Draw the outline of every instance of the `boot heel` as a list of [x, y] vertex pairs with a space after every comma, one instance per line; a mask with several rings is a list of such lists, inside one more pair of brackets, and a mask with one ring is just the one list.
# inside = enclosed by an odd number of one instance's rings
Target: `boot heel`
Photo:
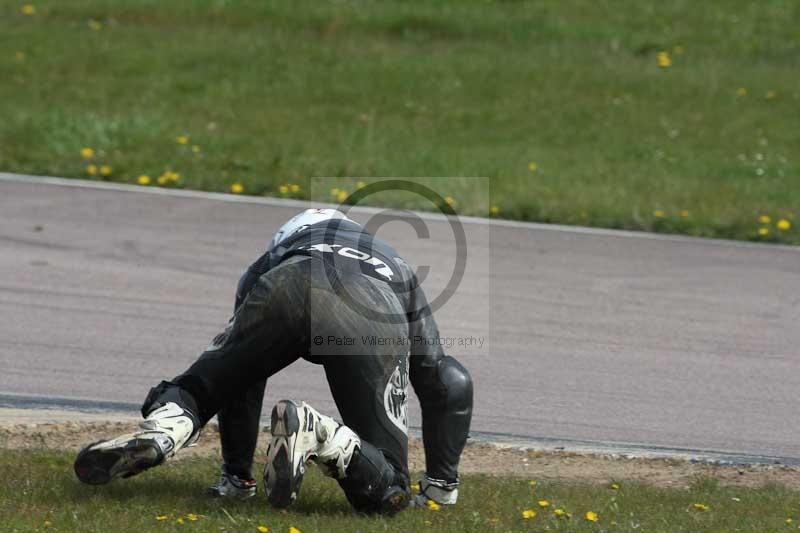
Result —
[[271, 432], [273, 436], [288, 436], [298, 432], [300, 423], [297, 411], [297, 406], [293, 401], [287, 400], [282, 400], [276, 404], [272, 411], [271, 418]]

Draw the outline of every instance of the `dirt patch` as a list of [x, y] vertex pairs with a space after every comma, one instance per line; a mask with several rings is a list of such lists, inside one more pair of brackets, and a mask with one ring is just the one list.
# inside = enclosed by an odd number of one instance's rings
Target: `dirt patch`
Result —
[[462, 472], [471, 472], [513, 475], [540, 480], [589, 482], [594, 483], [608, 483], [612, 481], [635, 481], [663, 487], [686, 487], [699, 478], [713, 478], [726, 485], [741, 486], [758, 486], [767, 483], [778, 483], [800, 489], [800, 468], [780, 465], [720, 465], [697, 463], [681, 459], [660, 459], [630, 458], [548, 451], [506, 449], [488, 444], [472, 444], [467, 447], [462, 458]]
[[[541, 480], [605, 483], [613, 481], [636, 481], [664, 487], [684, 487], [700, 477], [712, 477], [727, 485], [754, 486], [770, 483], [780, 483], [795, 488], [800, 488], [800, 468], [776, 465], [735, 466], [702, 464], [676, 459], [656, 459], [622, 458], [573, 453], [514, 449], [483, 443], [469, 443], [462, 456], [460, 471], [464, 473], [480, 473], [510, 476]], [[51, 448], [76, 450], [89, 442], [130, 432], [138, 419], [133, 417], [122, 417], [115, 421], [108, 421], [109, 414], [91, 415], [68, 413], [0, 409], [0, 448]], [[182, 451], [177, 458], [200, 455], [220, 457], [218, 427], [214, 424], [209, 424], [197, 446]], [[424, 470], [424, 453], [420, 439], [412, 439], [409, 448], [409, 465], [412, 473]], [[270, 434], [264, 431], [259, 438], [259, 450], [265, 450]], [[260, 457], [256, 461], [263, 462], [264, 458]]]

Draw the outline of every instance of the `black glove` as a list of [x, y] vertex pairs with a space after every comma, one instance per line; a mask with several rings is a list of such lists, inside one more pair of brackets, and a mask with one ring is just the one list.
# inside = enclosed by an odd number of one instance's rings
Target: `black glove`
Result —
[[209, 487], [208, 492], [212, 497], [231, 497], [239, 499], [247, 499], [256, 495], [257, 491], [257, 483], [255, 479], [243, 479], [235, 475], [229, 473], [223, 464], [221, 471], [221, 475], [219, 480], [216, 484]]
[[420, 507], [429, 507], [433, 506], [432, 502], [437, 505], [453, 505], [457, 503], [458, 495], [458, 481], [449, 483], [445, 481], [433, 479], [427, 476], [419, 482], [420, 488], [420, 492], [415, 498], [415, 504]]

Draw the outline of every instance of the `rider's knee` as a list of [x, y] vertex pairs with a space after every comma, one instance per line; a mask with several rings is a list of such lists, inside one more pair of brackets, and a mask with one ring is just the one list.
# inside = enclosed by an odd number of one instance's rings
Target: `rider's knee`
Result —
[[375, 514], [392, 515], [408, 507], [411, 496], [408, 477], [390, 464], [379, 450], [373, 446], [362, 442], [361, 448], [355, 453], [347, 470], [347, 474], [345, 478], [338, 480], [348, 500], [356, 511], [368, 514]]

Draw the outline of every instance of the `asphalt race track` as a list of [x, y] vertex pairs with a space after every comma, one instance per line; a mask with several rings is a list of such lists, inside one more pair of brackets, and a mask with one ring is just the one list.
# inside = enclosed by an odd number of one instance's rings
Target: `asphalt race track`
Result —
[[[800, 426], [797, 422], [800, 388], [800, 248], [737, 243], [574, 228], [467, 220], [463, 225], [467, 238], [466, 273], [454, 295], [436, 312], [443, 338], [457, 344], [448, 350], [470, 368], [476, 382], [475, 435], [576, 447], [717, 451], [758, 460], [800, 461]], [[264, 249], [278, 225], [302, 208], [299, 203], [204, 194], [163, 194], [120, 185], [103, 189], [73, 181], [72, 185], [0, 174], [0, 405], [127, 410], [140, 403], [150, 386], [183, 370], [228, 322], [238, 276]], [[425, 218], [431, 237], [422, 240], [406, 222], [391, 222], [378, 231], [415, 264], [431, 266], [425, 284], [430, 299], [441, 292], [453, 270], [456, 246], [447, 220]], [[304, 398], [326, 411], [335, 411], [321, 368], [300, 361], [269, 381], [266, 403], [286, 397]], [[353, 211], [355, 219], [366, 221], [375, 211]], [[420, 423], [417, 410], [413, 410], [412, 425]]]

